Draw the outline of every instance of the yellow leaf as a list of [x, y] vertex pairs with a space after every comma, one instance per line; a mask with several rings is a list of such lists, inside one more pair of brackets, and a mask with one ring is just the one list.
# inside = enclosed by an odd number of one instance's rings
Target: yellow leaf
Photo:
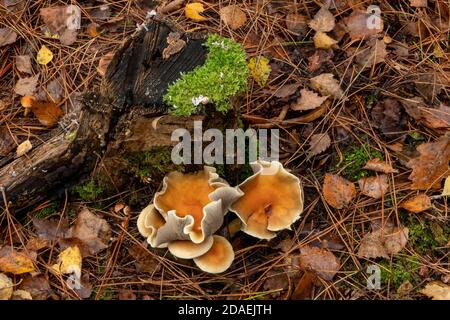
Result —
[[199, 14], [205, 11], [203, 4], [196, 2], [193, 3], [185, 5], [185, 13], [186, 17], [192, 20], [197, 21], [204, 21], [208, 19], [204, 17]]
[[11, 279], [4, 274], [2, 273], [0, 273], [0, 300], [9, 300], [11, 297], [13, 293], [13, 283]]
[[39, 51], [37, 55], [37, 59], [36, 59], [39, 64], [46, 65], [53, 59], [53, 54], [44, 44]]
[[17, 252], [13, 248], [9, 247], [3, 247], [0, 251], [0, 271], [15, 274], [17, 275], [26, 273], [31, 272], [35, 270], [33, 262], [29, 257], [22, 253]]
[[30, 151], [33, 147], [30, 141], [31, 140], [26, 140], [20, 144], [17, 148], [16, 152], [16, 156], [17, 158], [22, 156]]
[[442, 196], [450, 196], [450, 176], [448, 176], [445, 181], [444, 187], [442, 192]]
[[251, 74], [260, 87], [264, 87], [266, 84], [268, 79], [271, 72], [271, 69], [269, 63], [269, 59], [266, 58], [262, 56], [258, 57], [252, 57], [249, 62], [248, 66]]
[[57, 272], [65, 274], [70, 274], [74, 273], [78, 278], [82, 275], [81, 274], [82, 258], [81, 253], [78, 247], [74, 246], [75, 247], [70, 247], [61, 252], [58, 257], [58, 263], [53, 265], [51, 268]]
[[317, 32], [315, 36], [314, 37], [314, 43], [316, 48], [321, 49], [329, 49], [333, 46], [337, 44], [337, 41], [328, 36], [326, 33], [322, 32]]
[[425, 286], [425, 288], [420, 291], [423, 294], [429, 297], [433, 300], [450, 300], [450, 286], [443, 283], [439, 281], [432, 281]]

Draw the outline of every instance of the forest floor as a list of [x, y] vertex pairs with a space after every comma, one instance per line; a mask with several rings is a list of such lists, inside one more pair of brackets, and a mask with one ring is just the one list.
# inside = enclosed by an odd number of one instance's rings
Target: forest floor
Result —
[[[70, 127], [70, 112], [78, 107], [80, 96], [98, 87], [114, 51], [155, 11], [165, 15], [186, 32], [218, 33], [241, 44], [253, 66], [240, 112], [244, 127], [281, 129], [280, 162], [303, 182], [305, 207], [301, 219], [269, 241], [257, 239], [240, 231], [235, 213], [228, 213], [220, 233], [227, 236], [235, 251], [235, 261], [225, 273], [209, 274], [201, 271], [191, 261], [174, 258], [165, 249], [152, 249], [136, 229], [137, 216], [161, 186], [163, 175], [175, 167], [159, 153], [149, 154], [137, 164], [134, 173], [142, 177], [157, 170], [151, 181], [143, 179], [139, 187], [116, 186], [100, 159], [92, 175], [73, 188], [65, 191], [65, 197], [51, 197], [34, 208], [18, 215], [8, 208], [7, 190], [0, 193], [0, 298], [25, 299], [316, 299], [450, 299], [450, 215], [447, 197], [450, 193], [449, 164], [450, 158], [450, 2], [445, 0], [371, 1], [367, 0], [281, 1], [251, 0], [194, 2], [203, 5], [203, 10], [192, 12], [186, 10], [194, 1], [105, 0], [101, 1], [0, 0], [0, 166], [17, 156], [25, 156], [34, 141], [44, 141], [51, 132]], [[69, 248], [81, 248], [82, 260], [65, 262], [81, 266], [81, 289], [72, 289], [61, 265], [52, 267], [71, 254]], [[65, 24], [68, 5], [77, 5], [81, 10], [81, 28], [70, 31]], [[27, 109], [23, 96], [46, 101], [37, 107]], [[222, 9], [235, 4], [234, 15]], [[63, 6], [55, 11], [47, 8]]]

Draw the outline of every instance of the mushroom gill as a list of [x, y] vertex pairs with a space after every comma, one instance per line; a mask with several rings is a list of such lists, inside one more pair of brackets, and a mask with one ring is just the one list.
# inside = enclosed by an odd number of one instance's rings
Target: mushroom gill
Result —
[[230, 210], [236, 213], [243, 222], [242, 230], [248, 234], [261, 239], [270, 239], [276, 236], [275, 232], [285, 229], [290, 229], [291, 224], [295, 222], [300, 216], [303, 210], [303, 192], [300, 180], [295, 176], [283, 168], [282, 164], [276, 161], [269, 162], [263, 161], [258, 161], [251, 164], [254, 174], [243, 182], [237, 188], [242, 195], [238, 200], [231, 205]]

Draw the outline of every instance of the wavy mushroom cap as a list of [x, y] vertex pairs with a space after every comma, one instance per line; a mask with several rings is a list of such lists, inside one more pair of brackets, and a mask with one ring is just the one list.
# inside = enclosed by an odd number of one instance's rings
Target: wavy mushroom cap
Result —
[[303, 210], [303, 193], [300, 180], [295, 176], [284, 169], [281, 163], [275, 161], [269, 162], [263, 161], [259, 161], [251, 164], [253, 170], [255, 174], [247, 179], [237, 187], [244, 195], [231, 205], [230, 210], [236, 213], [243, 222], [243, 231], [250, 235], [262, 239], [270, 239], [276, 236], [275, 231], [279, 231], [285, 229], [290, 229], [291, 224], [295, 222], [300, 216]]
[[139, 231], [143, 236], [147, 238], [147, 242], [153, 247], [164, 247], [167, 245], [162, 244], [158, 246], [155, 244], [155, 240], [157, 233], [158, 229], [165, 224], [165, 220], [157, 210], [153, 204], [150, 205], [143, 209], [138, 218], [137, 222], [137, 226]]
[[201, 243], [219, 229], [223, 222], [223, 218], [231, 203], [237, 199], [240, 195], [235, 188], [231, 187], [217, 175], [214, 168], [204, 166], [204, 170], [200, 172], [185, 174], [177, 172], [172, 172], [164, 178], [163, 185], [163, 189], [155, 195], [154, 202], [156, 209], [160, 212], [167, 222], [158, 232], [156, 243], [165, 243], [176, 240], [190, 240], [196, 243]]
[[191, 241], [187, 240], [179, 240], [173, 241], [168, 244], [168, 249], [173, 256], [183, 259], [191, 259], [196, 258], [204, 254], [210, 250], [214, 242], [214, 238], [211, 236], [205, 239], [202, 243], [196, 244]]
[[235, 257], [233, 248], [226, 238], [220, 236], [214, 235], [213, 238], [214, 239], [213, 244], [209, 251], [205, 253], [205, 254], [193, 259], [195, 263], [202, 271], [210, 273], [220, 273], [226, 271], [231, 265]]

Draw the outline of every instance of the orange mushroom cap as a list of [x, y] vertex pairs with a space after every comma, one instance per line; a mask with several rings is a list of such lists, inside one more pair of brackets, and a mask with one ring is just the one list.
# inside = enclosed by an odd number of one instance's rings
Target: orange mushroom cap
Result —
[[179, 240], [173, 241], [168, 244], [168, 248], [170, 253], [175, 256], [182, 259], [192, 259], [200, 256], [204, 254], [210, 250], [214, 242], [214, 238], [211, 236], [206, 238], [203, 242], [198, 244], [188, 240]]
[[226, 238], [214, 234], [213, 239], [214, 239], [213, 244], [209, 251], [202, 255], [193, 259], [196, 265], [203, 271], [210, 273], [220, 273], [226, 271], [231, 265], [235, 257], [233, 248]]
[[265, 161], [258, 161], [251, 164], [254, 174], [243, 182], [237, 188], [243, 196], [231, 205], [230, 210], [236, 213], [243, 222], [242, 231], [248, 234], [261, 239], [270, 239], [276, 236], [275, 232], [285, 229], [290, 229], [291, 224], [299, 219], [303, 209], [303, 191], [300, 179], [283, 168], [282, 164], [276, 161], [269, 162]]

